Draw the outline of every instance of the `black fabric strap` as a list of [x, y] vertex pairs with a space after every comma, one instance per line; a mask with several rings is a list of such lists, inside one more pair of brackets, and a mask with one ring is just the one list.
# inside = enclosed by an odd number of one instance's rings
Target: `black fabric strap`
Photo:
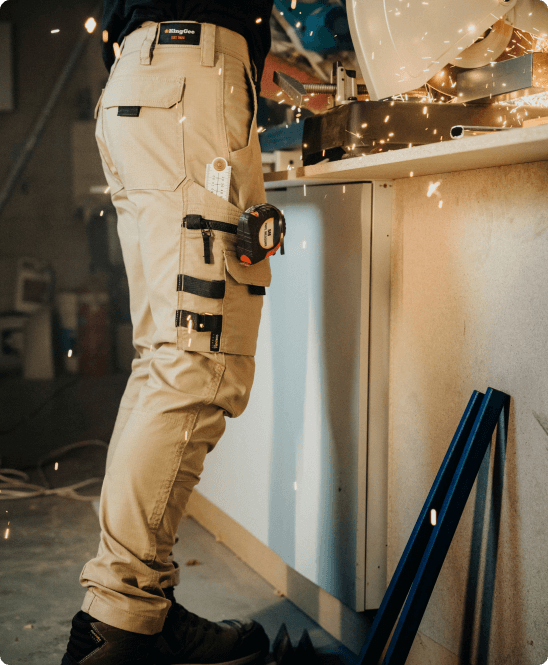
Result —
[[138, 117], [140, 114], [141, 106], [119, 106], [117, 116], [134, 117]]
[[201, 230], [202, 232], [204, 247], [204, 260], [206, 264], [211, 264], [211, 248], [210, 246], [211, 230], [217, 230], [228, 233], [237, 234], [238, 225], [206, 219], [199, 215], [195, 215], [187, 215], [183, 220], [183, 226], [191, 230]]
[[176, 327], [188, 327], [192, 320], [192, 329], [199, 332], [211, 332], [210, 351], [219, 352], [222, 330], [222, 315], [215, 315], [201, 314], [184, 310], [176, 310]]
[[225, 292], [225, 280], [215, 280], [211, 281], [199, 279], [188, 275], [178, 275], [177, 280], [177, 290], [208, 298], [219, 299], [224, 298]]
[[191, 230], [198, 230], [204, 228], [204, 222], [211, 229], [233, 234], [237, 234], [238, 225], [229, 223], [221, 222], [213, 220], [208, 220], [199, 215], [187, 215], [183, 221], [183, 226]]
[[192, 329], [199, 332], [222, 332], [222, 315], [216, 315], [200, 314], [195, 312], [191, 312], [187, 310], [177, 310], [176, 315], [176, 327], [187, 327], [192, 319]]
[[248, 285], [249, 293], [252, 295], [266, 295], [266, 289], [264, 286]]

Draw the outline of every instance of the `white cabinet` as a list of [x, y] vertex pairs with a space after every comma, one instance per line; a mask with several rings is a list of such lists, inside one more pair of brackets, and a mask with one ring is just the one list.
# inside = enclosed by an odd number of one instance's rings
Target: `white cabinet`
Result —
[[256, 357], [256, 374], [248, 408], [239, 418], [227, 421], [226, 435], [209, 457], [199, 490], [281, 557], [285, 563], [356, 611], [378, 608], [386, 589], [386, 538], [389, 308], [391, 193], [390, 183], [358, 183], [297, 186], [274, 190], [275, 183], [268, 183], [267, 200], [284, 211], [287, 227], [284, 256], [279, 252], [271, 258], [272, 282], [265, 297]]

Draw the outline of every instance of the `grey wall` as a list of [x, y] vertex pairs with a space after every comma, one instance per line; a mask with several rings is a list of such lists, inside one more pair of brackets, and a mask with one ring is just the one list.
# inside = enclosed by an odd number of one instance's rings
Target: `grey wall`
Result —
[[[0, 218], [0, 256], [30, 256], [51, 262], [56, 274], [58, 290], [70, 290], [88, 285], [90, 259], [84, 219], [78, 215], [72, 193], [71, 132], [74, 121], [90, 119], [102, 86], [108, 75], [100, 56], [100, 24], [89, 38], [88, 47], [61, 96], [49, 120], [37, 146]], [[73, 3], [68, 0], [9, 0], [0, 7], [0, 21], [12, 21], [14, 28], [15, 99], [16, 111], [0, 113], [0, 183], [5, 180], [49, 97], [50, 92], [65, 64], [81, 36], [84, 24], [96, 2]], [[51, 34], [50, 30], [59, 28], [59, 34]]]
[[[493, 387], [512, 396], [507, 441], [494, 458], [494, 444], [489, 448], [424, 617], [407, 665], [449, 664], [538, 665], [548, 658], [548, 577], [546, 568], [548, 437], [548, 162], [396, 180], [392, 251], [388, 577], [392, 575], [472, 392]], [[438, 194], [427, 197], [429, 184], [439, 181]]]

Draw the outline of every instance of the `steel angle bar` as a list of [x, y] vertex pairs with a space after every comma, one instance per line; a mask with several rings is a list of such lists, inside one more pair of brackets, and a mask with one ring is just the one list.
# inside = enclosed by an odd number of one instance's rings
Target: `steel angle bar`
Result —
[[417, 521], [389, 585], [358, 658], [356, 665], [376, 665], [386, 644], [413, 582], [432, 532], [432, 526], [429, 521], [430, 511], [434, 509], [438, 510], [447, 494], [467, 441], [471, 433], [482, 403], [483, 393], [474, 391], [466, 408]]
[[459, 103], [476, 100], [507, 101], [523, 96], [528, 96], [548, 91], [548, 53], [529, 53], [518, 57], [461, 72], [457, 75], [457, 96], [454, 101]]
[[437, 519], [426, 548], [385, 657], [382, 665], [401, 665], [405, 663], [452, 540], [468, 498], [503, 408], [510, 398], [507, 394], [488, 387], [482, 402], [455, 473]]

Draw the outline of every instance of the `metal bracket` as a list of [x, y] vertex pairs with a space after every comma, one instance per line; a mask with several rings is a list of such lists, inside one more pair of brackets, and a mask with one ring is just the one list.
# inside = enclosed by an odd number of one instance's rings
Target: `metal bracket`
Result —
[[357, 95], [367, 94], [367, 89], [365, 85], [356, 83], [356, 70], [345, 70], [339, 60], [333, 66], [331, 74], [331, 83], [303, 83], [280, 71], [275, 71], [273, 79], [274, 83], [295, 102], [298, 107], [305, 107], [310, 93], [331, 95], [333, 99], [333, 106], [339, 106], [357, 100]]

